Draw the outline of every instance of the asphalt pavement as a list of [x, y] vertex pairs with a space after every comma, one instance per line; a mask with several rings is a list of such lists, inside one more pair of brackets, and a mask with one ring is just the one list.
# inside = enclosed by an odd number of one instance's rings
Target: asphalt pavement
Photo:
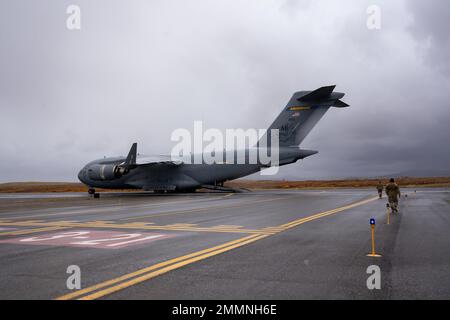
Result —
[[[386, 199], [377, 199], [375, 189], [340, 189], [336, 190], [273, 190], [242, 193], [209, 193], [157, 195], [149, 193], [108, 193], [95, 200], [84, 194], [0, 194], [0, 299], [450, 299], [450, 189], [404, 189], [399, 214], [391, 216], [387, 225]], [[367, 268], [373, 265], [380, 267], [381, 288], [370, 290], [367, 286]], [[67, 272], [69, 265], [80, 269], [81, 289], [69, 289], [66, 282], [73, 274]], [[370, 218], [375, 218], [375, 248], [380, 258], [366, 257], [371, 250]]]

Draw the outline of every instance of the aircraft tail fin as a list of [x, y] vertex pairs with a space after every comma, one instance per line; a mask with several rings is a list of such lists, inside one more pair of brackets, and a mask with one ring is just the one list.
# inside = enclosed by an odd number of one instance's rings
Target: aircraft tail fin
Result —
[[[341, 108], [350, 106], [340, 100], [345, 95], [344, 93], [334, 92], [335, 86], [333, 85], [319, 88], [313, 91], [302, 91], [294, 93], [287, 105], [269, 128], [267, 133], [270, 137], [270, 129], [279, 129], [279, 146], [284, 147], [299, 146], [313, 128], [328, 110], [331, 106]], [[269, 146], [272, 144], [268, 138], [267, 145]], [[267, 139], [265, 134], [261, 139]]]
[[129, 152], [124, 164], [125, 166], [134, 165], [136, 164], [137, 148], [137, 143], [133, 143], [133, 144]]

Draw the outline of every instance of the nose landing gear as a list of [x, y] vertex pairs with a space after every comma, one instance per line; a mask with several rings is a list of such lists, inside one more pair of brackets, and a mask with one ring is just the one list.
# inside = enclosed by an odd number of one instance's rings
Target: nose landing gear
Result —
[[89, 197], [91, 197], [96, 198], [94, 199], [100, 198], [100, 194], [95, 192], [95, 189], [90, 187], [89, 186], [88, 193]]

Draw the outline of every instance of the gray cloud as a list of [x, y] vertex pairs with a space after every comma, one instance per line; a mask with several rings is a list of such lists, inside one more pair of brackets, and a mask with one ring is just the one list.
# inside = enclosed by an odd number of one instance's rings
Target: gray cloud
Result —
[[[132, 142], [137, 141], [141, 152], [149, 154], [171, 151], [170, 133], [178, 127], [192, 128], [194, 120], [204, 120], [207, 127], [228, 128], [266, 128], [294, 92], [335, 83], [347, 96], [343, 99], [352, 106], [343, 110], [331, 110], [305, 140], [302, 147], [319, 150], [320, 154], [283, 169], [277, 178], [304, 178], [378, 175], [426, 169], [447, 169], [450, 158], [448, 145], [450, 112], [448, 106], [450, 83], [448, 68], [449, 40], [443, 28], [448, 5], [443, 1], [433, 0], [423, 4], [419, 1], [376, 1], [382, 11], [382, 29], [373, 32], [366, 28], [366, 9], [373, 1], [349, 1], [344, 5], [331, 0], [270, 2], [186, 1], [54, 1], [46, 0], [35, 2], [20, 0], [0, 2], [0, 125], [2, 165], [0, 180], [75, 180], [77, 170], [86, 162], [99, 156], [125, 154]], [[82, 30], [69, 32], [65, 27], [66, 7], [74, 2], [82, 9]]]
[[409, 29], [417, 41], [418, 49], [423, 58], [429, 65], [434, 67], [439, 71], [450, 75], [450, 62], [448, 58], [450, 55], [450, 38], [448, 32], [448, 23], [450, 20], [450, 4], [444, 0], [435, 0], [430, 2], [426, 2], [418, 0], [412, 0], [408, 2], [408, 8], [411, 13], [413, 21]]

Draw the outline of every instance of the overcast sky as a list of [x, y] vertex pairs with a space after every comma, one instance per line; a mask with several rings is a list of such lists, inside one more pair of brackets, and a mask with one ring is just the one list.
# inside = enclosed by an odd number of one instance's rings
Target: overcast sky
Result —
[[[193, 129], [193, 120], [202, 120], [207, 128], [267, 128], [295, 91], [314, 89], [324, 85], [337, 84], [337, 91], [346, 92], [345, 100], [351, 108], [330, 110], [302, 144], [303, 148], [319, 150], [318, 154], [296, 164], [284, 167], [276, 178], [291, 179], [382, 175], [409, 172], [437, 171], [450, 173], [450, 39], [448, 31], [450, 20], [450, 3], [446, 0], [327, 1], [321, 0], [169, 1], [110, 1], [2, 0], [0, 4], [0, 181], [75, 181], [78, 170], [88, 161], [105, 156], [124, 155], [135, 140], [140, 153], [150, 154], [169, 153], [174, 144], [170, 140], [171, 131], [178, 128]], [[81, 30], [68, 30], [66, 9], [71, 3], [81, 7]], [[366, 11], [372, 3], [381, 8], [381, 30], [369, 30], [365, 24], [369, 16]]]

